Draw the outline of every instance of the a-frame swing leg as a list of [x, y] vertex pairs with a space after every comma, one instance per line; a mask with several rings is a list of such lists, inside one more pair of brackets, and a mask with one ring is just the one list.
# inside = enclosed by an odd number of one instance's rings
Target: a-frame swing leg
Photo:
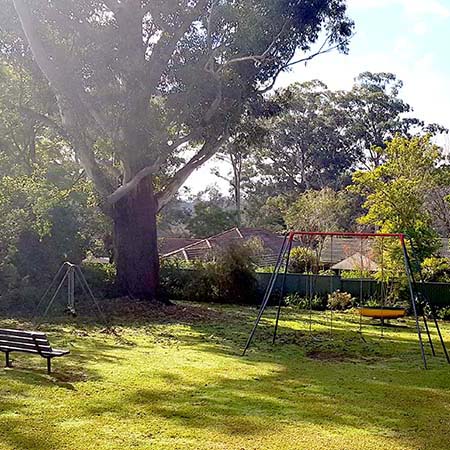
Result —
[[258, 314], [246, 343], [245, 347], [243, 351], [243, 356], [245, 355], [252, 341], [259, 323], [266, 308], [274, 287], [278, 275], [282, 264], [283, 258], [286, 252], [288, 239], [288, 234], [286, 234], [283, 241], [282, 246], [279, 253], [275, 267], [268, 284], [261, 303]]
[[432, 318], [439, 337], [440, 342], [445, 356], [448, 364], [449, 363], [450, 365], [450, 359], [447, 348], [446, 347], [445, 342], [442, 335], [438, 322], [436, 312], [433, 304], [430, 302], [425, 298], [426, 302], [428, 305], [430, 309]]
[[[448, 363], [450, 364], [450, 358], [439, 326], [437, 318], [436, 310], [433, 304], [429, 300], [427, 296], [422, 293], [422, 297], [426, 304], [429, 308], [435, 327], [437, 331], [440, 342], [445, 356]], [[411, 246], [413, 253], [417, 260], [415, 249], [411, 238], [409, 238]], [[418, 268], [421, 284], [424, 282], [420, 265]], [[425, 320], [425, 314], [424, 317]], [[435, 355], [435, 353], [432, 354]]]
[[425, 312], [422, 310], [422, 316], [424, 324], [425, 329], [427, 334], [430, 347], [431, 351], [433, 356], [437, 356], [436, 355], [430, 332], [427, 319], [426, 318]]
[[282, 281], [281, 289], [280, 289], [278, 306], [277, 310], [276, 319], [273, 337], [272, 344], [274, 344], [276, 339], [281, 309], [284, 293], [286, 279], [289, 263], [290, 255], [292, 247], [292, 241], [293, 240], [289, 239], [287, 250], [285, 266]]
[[427, 363], [423, 343], [418, 316], [416, 300], [417, 300], [416, 295], [413, 288], [414, 282], [412, 270], [404, 239], [402, 239], [401, 242], [407, 278], [411, 301], [412, 306], [414, 314], [416, 327], [419, 343], [423, 364], [425, 369], [427, 369]]

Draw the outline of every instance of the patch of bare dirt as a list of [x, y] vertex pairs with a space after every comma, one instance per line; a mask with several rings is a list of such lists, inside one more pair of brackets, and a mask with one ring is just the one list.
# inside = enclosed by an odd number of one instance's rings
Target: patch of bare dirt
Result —
[[349, 356], [341, 353], [335, 352], [331, 352], [320, 350], [311, 350], [306, 353], [307, 357], [312, 359], [321, 361], [340, 362], [347, 361], [351, 359]]
[[200, 322], [207, 323], [222, 321], [226, 318], [226, 314], [215, 309], [211, 308], [206, 305], [202, 306], [181, 304], [168, 304], [144, 300], [136, 300], [125, 297], [113, 299], [102, 301], [101, 308], [104, 315], [109, 318], [124, 320], [148, 321], [165, 323], [170, 322], [196, 323]]

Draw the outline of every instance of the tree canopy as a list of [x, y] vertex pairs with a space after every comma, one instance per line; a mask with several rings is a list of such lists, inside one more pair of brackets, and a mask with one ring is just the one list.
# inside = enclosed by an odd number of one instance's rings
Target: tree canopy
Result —
[[[333, 48], [346, 52], [354, 23], [347, 17], [345, 0], [307, 0], [296, 2], [288, 0], [195, 0], [177, 1], [91, 0], [49, 2], [45, 0], [0, 0], [0, 60], [22, 70], [33, 80], [32, 90], [43, 84], [51, 102], [48, 108], [40, 109], [33, 104], [16, 102], [17, 113], [29, 116], [55, 133], [69, 145], [102, 199], [104, 209], [113, 219], [118, 280], [124, 291], [140, 297], [154, 298], [157, 292], [159, 269], [156, 238], [156, 212], [168, 203], [192, 172], [213, 156], [224, 142], [246, 108], [252, 108], [264, 92], [272, 87], [279, 73], [297, 62]], [[312, 48], [322, 34], [326, 40], [317, 52]], [[302, 54], [296, 62], [293, 58], [299, 50]]]

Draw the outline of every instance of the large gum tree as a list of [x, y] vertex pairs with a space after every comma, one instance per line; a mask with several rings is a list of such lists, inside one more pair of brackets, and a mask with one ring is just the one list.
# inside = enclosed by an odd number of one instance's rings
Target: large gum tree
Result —
[[263, 93], [272, 87], [279, 73], [293, 64], [334, 48], [346, 52], [353, 25], [346, 15], [346, 0], [0, 0], [0, 60], [30, 68], [29, 74], [47, 81], [55, 100], [55, 110], [46, 116], [20, 106], [23, 113], [53, 128], [72, 148], [75, 156], [103, 200], [103, 206], [113, 221], [118, 282], [124, 292], [140, 298], [153, 299], [157, 294], [159, 279], [159, 263], [157, 249], [156, 215], [194, 171], [214, 155], [227, 138], [243, 111], [259, 101]]

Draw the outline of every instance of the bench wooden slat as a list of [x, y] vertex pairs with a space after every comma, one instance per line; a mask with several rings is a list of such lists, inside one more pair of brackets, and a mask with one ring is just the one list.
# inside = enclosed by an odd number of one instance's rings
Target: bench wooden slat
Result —
[[47, 338], [46, 334], [42, 332], [26, 331], [20, 330], [6, 329], [0, 328], [0, 333], [5, 334], [19, 336], [23, 336], [28, 337], [34, 335], [35, 335], [36, 337], [48, 339]]
[[17, 342], [30, 343], [38, 342], [39, 345], [50, 345], [48, 339], [40, 337], [36, 337], [34, 340], [32, 336], [27, 337], [19, 336], [14, 336], [0, 333], [0, 340], [5, 340]]
[[[28, 349], [29, 348], [38, 350], [36, 344], [32, 342], [28, 343], [19, 342], [15, 341], [11, 341], [0, 339], [0, 348], [5, 348], [11, 346], [18, 348]], [[52, 349], [50, 345], [49, 344], [43, 345], [39, 344], [38, 342], [39, 350], [44, 351], [51, 351]]]
[[56, 357], [63, 356], [69, 353], [69, 350], [56, 349], [52, 349], [47, 337], [44, 333], [19, 330], [5, 329], [0, 329], [0, 351], [4, 352], [6, 357], [6, 366], [11, 368], [9, 357], [9, 353], [14, 352], [21, 352], [34, 354], [38, 354], [47, 359], [47, 370], [49, 374], [51, 371], [51, 358]]
[[26, 338], [19, 336], [10, 336], [3, 334], [0, 333], [0, 341], [15, 342], [23, 344], [27, 344], [36, 345], [36, 343], [40, 346], [42, 345], [43, 347], [47, 346], [50, 347], [50, 344], [47, 339], [38, 338], [34, 339], [32, 337], [28, 338]]
[[37, 351], [36, 346], [34, 349], [28, 348], [19, 348], [12, 345], [7, 347], [4, 346], [0, 347], [0, 351], [5, 352], [5, 351], [10, 352], [21, 352], [28, 353], [39, 354], [38, 349]]

